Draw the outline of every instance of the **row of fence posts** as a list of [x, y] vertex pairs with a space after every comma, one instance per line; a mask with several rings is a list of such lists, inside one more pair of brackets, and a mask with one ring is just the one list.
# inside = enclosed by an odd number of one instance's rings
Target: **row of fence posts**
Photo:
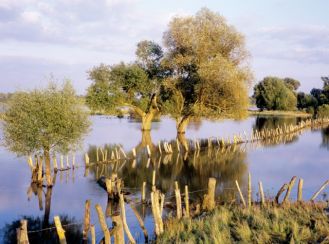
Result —
[[[289, 182], [283, 184], [277, 193], [274, 199], [274, 201], [277, 205], [284, 204], [288, 202], [289, 202], [289, 198], [293, 187], [296, 181], [297, 177], [293, 176]], [[251, 175], [249, 172], [248, 176], [247, 203], [246, 202], [245, 197], [244, 197], [238, 182], [237, 180], [235, 181], [240, 201], [244, 207], [246, 207], [250, 208], [252, 204], [252, 192], [251, 179]], [[301, 177], [298, 182], [297, 193], [297, 202], [302, 202], [303, 200], [303, 187], [304, 181]], [[318, 196], [325, 188], [325, 187], [329, 185], [329, 180], [326, 180], [321, 186], [312, 196], [310, 199], [312, 203]], [[261, 205], [263, 206], [266, 204], [266, 200], [264, 194], [262, 181], [259, 181], [258, 184], [260, 200]], [[280, 197], [285, 191], [285, 194], [281, 202], [279, 201]]]

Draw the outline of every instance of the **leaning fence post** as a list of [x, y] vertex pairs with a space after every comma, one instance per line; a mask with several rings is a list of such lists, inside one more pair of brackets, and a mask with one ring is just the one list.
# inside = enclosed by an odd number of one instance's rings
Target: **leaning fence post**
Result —
[[177, 217], [179, 220], [182, 216], [182, 210], [181, 197], [180, 190], [178, 186], [178, 182], [176, 180], [175, 183], [175, 193], [176, 201], [177, 213]]
[[143, 182], [142, 189], [141, 198], [141, 202], [144, 203], [145, 203], [145, 197], [146, 193], [145, 195], [146, 187], [146, 182]]
[[16, 229], [17, 235], [17, 243], [20, 244], [29, 244], [28, 236], [27, 231], [27, 220], [23, 219], [20, 222], [20, 227]]
[[246, 207], [246, 203], [243, 195], [239, 186], [239, 184], [237, 180], [235, 181], [240, 197], [240, 198], [242, 202], [244, 207]]
[[300, 177], [298, 184], [298, 188], [297, 201], [300, 202], [301, 202], [303, 197], [302, 194], [303, 183], [303, 179], [301, 178]]
[[105, 244], [109, 244], [110, 242], [110, 233], [108, 229], [107, 225], [103, 212], [102, 208], [99, 204], [95, 204], [97, 205], [95, 206], [99, 220], [101, 228], [104, 234]]
[[284, 198], [282, 202], [282, 203], [286, 203], [284, 202], [288, 201], [288, 199], [290, 195], [291, 191], [297, 177], [295, 176], [293, 176], [288, 185], [288, 187]]
[[86, 200], [85, 204], [85, 208], [84, 223], [83, 236], [83, 240], [88, 240], [88, 233], [90, 229], [90, 200]]
[[314, 193], [314, 194], [310, 200], [310, 201], [314, 201], [315, 199], [325, 187], [329, 184], [329, 180], [327, 180], [319, 189], [318, 191]]
[[124, 199], [123, 194], [120, 194], [120, 200], [121, 216], [122, 220], [124, 229], [130, 242], [132, 243], [136, 243], [136, 242], [133, 237], [130, 231], [126, 220], [125, 207]]
[[288, 188], [288, 186], [285, 182], [285, 184], [283, 184], [281, 188], [279, 190], [275, 198], [276, 205], [277, 204], [279, 204], [279, 198], [282, 193]]
[[59, 238], [60, 244], [66, 244], [67, 242], [66, 243], [65, 233], [64, 229], [62, 227], [59, 216], [54, 216], [54, 221], [57, 232]]

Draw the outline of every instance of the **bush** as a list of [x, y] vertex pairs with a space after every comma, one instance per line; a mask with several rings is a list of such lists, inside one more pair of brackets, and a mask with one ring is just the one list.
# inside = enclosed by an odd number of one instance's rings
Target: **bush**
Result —
[[317, 113], [318, 118], [329, 118], [329, 105], [327, 104], [325, 104], [318, 107], [318, 115]]

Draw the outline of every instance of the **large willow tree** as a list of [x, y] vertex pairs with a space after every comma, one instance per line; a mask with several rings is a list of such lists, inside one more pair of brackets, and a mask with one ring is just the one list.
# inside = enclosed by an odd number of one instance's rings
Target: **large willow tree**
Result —
[[60, 88], [51, 83], [48, 88], [35, 90], [28, 92], [16, 92], [10, 99], [8, 103], [8, 107], [4, 115], [3, 128], [5, 146], [20, 156], [34, 154], [43, 155], [45, 160], [45, 168], [48, 187], [52, 185], [51, 175], [50, 154], [57, 152], [65, 153], [75, 150], [79, 145], [83, 135], [87, 132], [90, 125], [88, 118], [88, 114], [79, 102], [71, 83], [67, 82]]
[[165, 81], [167, 99], [163, 107], [172, 117], [176, 119], [178, 133], [184, 133], [191, 117], [196, 117], [213, 118], [217, 119], [222, 118], [240, 118], [246, 115], [248, 104], [247, 86], [251, 78], [251, 73], [249, 69], [247, 61], [248, 53], [245, 47], [244, 37], [220, 15], [204, 8], [202, 9], [193, 16], [183, 17], [175, 17], [169, 24], [169, 28], [164, 34], [163, 38], [166, 49], [163, 65], [169, 70], [171, 74]]

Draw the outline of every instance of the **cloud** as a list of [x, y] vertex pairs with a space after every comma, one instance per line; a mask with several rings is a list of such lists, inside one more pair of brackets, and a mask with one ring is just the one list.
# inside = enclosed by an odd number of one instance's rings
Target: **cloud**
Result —
[[255, 32], [249, 36], [252, 44], [250, 45], [254, 55], [265, 58], [293, 60], [304, 63], [315, 63], [329, 64], [329, 27], [320, 25], [305, 25], [307, 26], [289, 27], [282, 27], [262, 28]]

